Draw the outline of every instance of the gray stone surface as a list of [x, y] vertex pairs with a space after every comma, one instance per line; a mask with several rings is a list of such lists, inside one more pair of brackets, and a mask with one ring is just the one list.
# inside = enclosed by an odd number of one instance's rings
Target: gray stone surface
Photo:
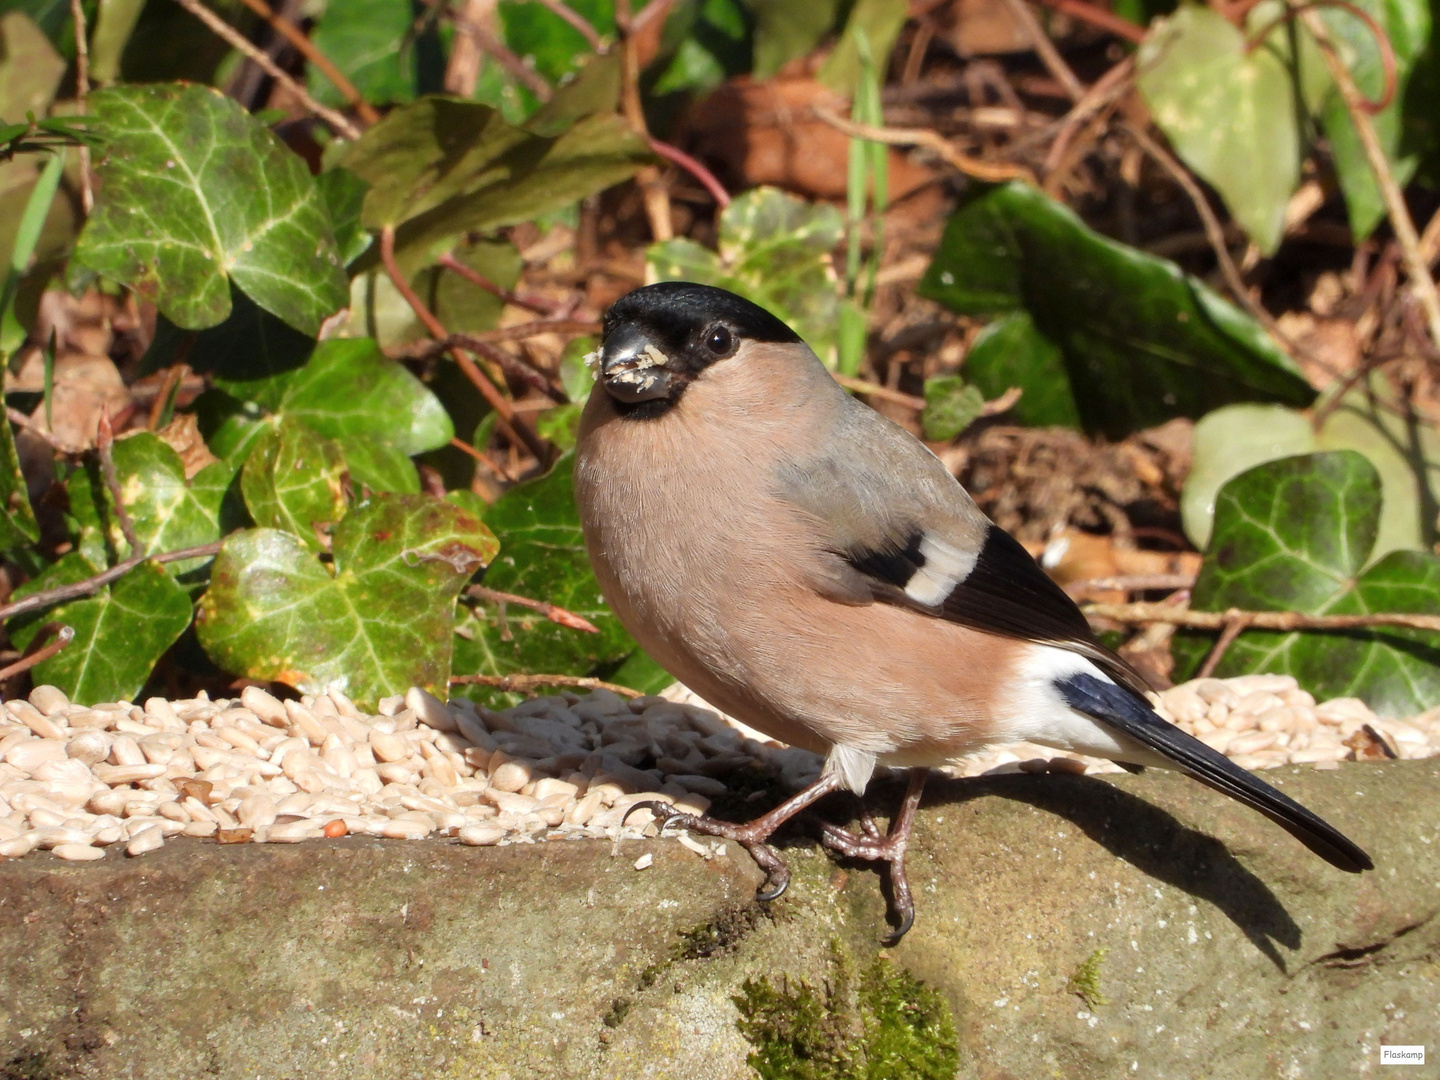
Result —
[[[826, 985], [840, 964], [869, 965], [886, 928], [875, 874], [835, 864], [800, 834], [786, 848], [796, 877], [787, 896], [763, 910], [751, 899], [760, 875], [744, 856], [706, 862], [674, 841], [566, 842], [477, 850], [442, 841], [347, 840], [258, 847], [179, 841], [142, 858], [69, 865], [41, 852], [0, 866], [0, 1078], [119, 1077], [459, 1077], [736, 1078], [753, 1076], [734, 998], [747, 978], [767, 977], [777, 986]], [[920, 921], [889, 957], [939, 991], [955, 1017], [962, 1077], [1335, 1077], [1377, 1074], [1380, 1043], [1423, 1043], [1440, 1055], [1440, 761], [1419, 761], [1266, 774], [1371, 850], [1379, 869], [1357, 878], [1331, 869], [1261, 817], [1174, 774], [1125, 777], [1014, 776], [938, 784], [928, 793], [911, 858]], [[1088, 1008], [1067, 984], [1097, 948], [1100, 1002]], [[872, 804], [888, 808], [899, 791], [880, 786]], [[648, 850], [655, 865], [637, 872], [634, 861]]]

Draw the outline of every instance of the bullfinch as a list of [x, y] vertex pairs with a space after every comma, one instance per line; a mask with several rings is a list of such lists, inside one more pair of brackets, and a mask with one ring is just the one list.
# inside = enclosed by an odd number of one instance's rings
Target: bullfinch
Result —
[[1367, 854], [1328, 823], [1152, 711], [1144, 677], [1097, 639], [1080, 610], [1011, 536], [991, 522], [939, 460], [914, 436], [848, 395], [788, 324], [727, 290], [672, 281], [634, 289], [605, 315], [597, 384], [583, 411], [573, 476], [587, 550], [606, 600], [627, 630], [668, 672], [715, 706], [783, 742], [825, 755], [820, 779], [747, 825], [678, 813], [663, 803], [644, 804], [668, 823], [741, 843], [768, 875], [761, 899], [776, 898], [788, 884], [788, 868], [766, 841], [779, 825], [833, 790], [863, 793], [877, 764], [911, 768], [909, 788], [885, 835], [864, 815], [859, 833], [822, 823], [822, 841], [844, 855], [888, 864], [897, 941], [914, 921], [904, 856], [927, 770], [993, 744], [1025, 741], [1138, 766], [1173, 768], [1258, 810], [1332, 865], [1351, 873], [1373, 868]]

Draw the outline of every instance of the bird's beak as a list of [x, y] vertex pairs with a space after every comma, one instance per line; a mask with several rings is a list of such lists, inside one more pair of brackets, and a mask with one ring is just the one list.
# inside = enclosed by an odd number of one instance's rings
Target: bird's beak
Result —
[[606, 337], [601, 351], [600, 366], [601, 382], [607, 392], [618, 400], [631, 403], [668, 397], [671, 393], [673, 376], [667, 367], [669, 361], [665, 354], [637, 328], [631, 325], [622, 325], [612, 330]]

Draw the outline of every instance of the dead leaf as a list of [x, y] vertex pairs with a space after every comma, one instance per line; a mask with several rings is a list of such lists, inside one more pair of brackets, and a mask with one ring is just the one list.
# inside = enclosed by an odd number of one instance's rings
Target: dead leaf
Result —
[[[101, 409], [107, 410], [112, 418], [117, 418], [131, 407], [131, 398], [115, 365], [108, 357], [68, 351], [56, 357], [50, 415], [53, 427], [47, 422], [45, 402], [41, 400], [30, 417], [33, 427], [42, 432], [50, 432], [57, 447], [71, 453], [78, 453], [94, 447]], [[43, 391], [43, 362], [39, 354], [32, 354], [10, 386], [11, 390]]]
[[175, 415], [170, 423], [155, 433], [175, 450], [181, 459], [186, 480], [190, 480], [204, 468], [219, 459], [209, 450], [199, 429], [197, 416], [192, 413], [180, 413]]

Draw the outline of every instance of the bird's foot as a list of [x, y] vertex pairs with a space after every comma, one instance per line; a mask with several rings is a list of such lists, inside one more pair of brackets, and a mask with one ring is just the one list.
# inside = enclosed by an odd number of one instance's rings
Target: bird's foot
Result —
[[713, 836], [735, 842], [744, 848], [767, 877], [756, 894], [757, 901], [773, 901], [783, 894], [790, 882], [790, 870], [775, 850], [765, 842], [779, 825], [768, 820], [769, 815], [742, 825], [703, 815], [699, 816], [678, 811], [668, 803], [657, 801], [636, 802], [626, 812], [625, 817], [642, 808], [651, 811], [659, 828], [674, 827], [702, 835]]
[[782, 895], [789, 883], [790, 873], [788, 866], [766, 841], [786, 821], [825, 795], [837, 789], [840, 783], [835, 774], [825, 773], [814, 783], [789, 798], [767, 813], [745, 824], [737, 824], [708, 816], [683, 813], [670, 804], [657, 800], [638, 801], [628, 809], [622, 820], [640, 808], [651, 810], [661, 829], [672, 826], [700, 834], [714, 836], [733, 841], [743, 847], [767, 876], [756, 896], [757, 900], [770, 901]]
[[913, 926], [915, 915], [914, 904], [906, 873], [905, 862], [915, 811], [919, 804], [927, 773], [922, 767], [912, 770], [906, 795], [886, 834], [881, 834], [868, 810], [861, 809], [859, 833], [851, 832], [825, 821], [819, 823], [822, 844], [844, 857], [867, 861], [884, 863], [887, 867], [890, 886], [890, 901], [888, 915], [895, 928], [883, 943], [888, 947], [897, 944]]

